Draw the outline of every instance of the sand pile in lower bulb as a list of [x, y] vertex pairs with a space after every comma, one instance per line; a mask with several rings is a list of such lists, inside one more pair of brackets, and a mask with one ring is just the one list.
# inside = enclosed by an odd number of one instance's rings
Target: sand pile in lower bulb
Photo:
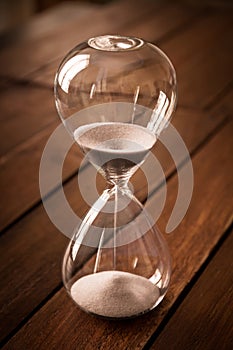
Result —
[[71, 296], [81, 308], [89, 312], [99, 315], [118, 318], [123, 317], [129, 317], [134, 316], [149, 310], [153, 307], [160, 295], [159, 289], [155, 286], [146, 278], [126, 272], [116, 271], [106, 271], [85, 276], [76, 281], [71, 288]]

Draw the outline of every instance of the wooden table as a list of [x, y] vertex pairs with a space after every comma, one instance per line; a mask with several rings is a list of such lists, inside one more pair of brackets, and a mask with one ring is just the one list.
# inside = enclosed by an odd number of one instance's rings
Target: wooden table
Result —
[[[3, 349], [70, 349], [222, 349], [233, 349], [233, 263], [232, 208], [233, 188], [232, 184], [233, 122], [233, 9], [226, 6], [195, 6], [172, 3], [163, 4], [155, 1], [119, 0], [102, 6], [65, 3], [37, 16], [23, 26], [6, 35], [1, 36], [0, 64], [1, 144], [1, 212], [0, 225], [2, 230], [0, 252], [1, 340]], [[190, 207], [181, 224], [170, 234], [165, 235], [172, 257], [172, 276], [169, 290], [164, 300], [158, 308], [144, 316], [126, 321], [109, 321], [92, 317], [79, 310], [65, 292], [61, 280], [61, 260], [68, 240], [51, 223], [42, 205], [38, 183], [40, 158], [47, 140], [59, 122], [55, 109], [52, 89], [54, 74], [61, 59], [69, 49], [85, 39], [102, 33], [115, 33], [138, 36], [155, 43], [169, 55], [177, 71], [179, 87], [179, 99], [177, 111], [172, 122], [183, 138], [191, 155], [194, 169], [194, 191]], [[80, 161], [77, 148], [72, 148], [65, 162], [63, 174], [65, 192], [73, 208], [78, 214], [84, 210], [85, 204], [77, 188], [76, 176]], [[177, 193], [177, 176], [174, 163], [161, 146], [156, 153], [166, 175], [168, 192], [165, 208], [158, 223], [163, 233], [174, 205]], [[146, 195], [144, 187], [140, 187], [141, 179], [138, 174], [134, 185], [142, 201]], [[152, 204], [158, 194], [156, 189], [151, 197]], [[181, 160], [181, 168], [186, 162]]]

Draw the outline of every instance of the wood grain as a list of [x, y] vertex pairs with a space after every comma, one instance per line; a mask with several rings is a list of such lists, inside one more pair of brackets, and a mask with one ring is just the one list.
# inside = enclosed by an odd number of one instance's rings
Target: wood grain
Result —
[[[143, 317], [123, 322], [111, 322], [89, 316], [75, 307], [63, 289], [59, 292], [39, 311], [27, 323], [7, 344], [3, 349], [10, 349], [20, 347], [27, 348], [33, 343], [35, 349], [54, 349], [60, 346], [65, 349], [88, 348], [95, 348], [104, 349], [108, 348], [119, 349], [129, 349], [142, 348], [157, 328], [184, 288], [196, 274], [222, 236], [225, 230], [229, 227], [232, 203], [232, 194], [231, 180], [232, 164], [230, 158], [232, 147], [232, 131], [233, 123], [226, 125], [200, 152], [196, 154], [193, 160], [195, 175], [195, 187], [192, 202], [189, 210], [178, 229], [172, 235], [166, 236], [173, 259], [173, 273], [169, 291], [164, 301], [157, 309]], [[168, 185], [168, 197], [165, 212], [159, 223], [164, 226], [175, 200], [176, 193], [175, 184], [177, 179], [173, 178]], [[156, 205], [156, 195], [152, 200], [152, 205]]]
[[[138, 0], [120, 0], [109, 4], [100, 9], [95, 11], [95, 22], [90, 21], [91, 16], [87, 15], [79, 20], [73, 20], [47, 35], [36, 40], [29, 40], [20, 44], [7, 48], [0, 53], [0, 75], [17, 78], [21, 78], [45, 65], [59, 57], [62, 57], [76, 45], [90, 37], [102, 34], [108, 32], [117, 32], [121, 35], [121, 28], [128, 23], [132, 23], [138, 20], [143, 16], [159, 8], [158, 3], [147, 2], [148, 6], [142, 3]], [[17, 62], [15, 59], [17, 56]]]
[[94, 4], [80, 2], [78, 3], [69, 1], [71, 2], [65, 2], [58, 4], [54, 7], [48, 9], [33, 16], [33, 18], [22, 24], [0, 35], [0, 49], [2, 50], [9, 46], [18, 45], [18, 46], [24, 42], [32, 40], [36, 40], [39, 38], [46, 38], [47, 34], [57, 30], [71, 21], [78, 21], [83, 17], [90, 16], [96, 10], [98, 6]]
[[215, 348], [225, 350], [231, 349], [233, 342], [233, 335], [232, 331], [233, 327], [232, 311], [228, 304], [233, 297], [233, 276], [232, 272], [233, 268], [232, 252], [233, 246], [233, 235], [232, 232], [207, 267], [178, 309], [150, 348], [158, 350], [171, 348], [175, 350], [182, 349], [202, 349], [210, 350]]
[[[0, 166], [1, 194], [1, 200], [0, 207], [1, 211], [0, 224], [1, 230], [14, 221], [34, 205], [38, 202], [40, 202], [39, 181], [39, 169], [41, 157], [48, 138], [54, 130], [58, 123], [59, 122], [55, 122], [18, 147], [13, 151], [2, 157]], [[63, 172], [63, 179], [67, 178], [78, 169], [81, 159], [81, 154], [76, 145], [76, 147], [72, 147], [65, 161]], [[50, 172], [54, 171], [54, 166], [63, 162], [63, 145], [61, 137], [54, 145], [54, 154], [50, 153]], [[55, 188], [59, 183], [54, 183]]]
[[[1, 229], [5, 227], [20, 216], [25, 211], [40, 200], [39, 187], [39, 166], [42, 153], [47, 140], [57, 124], [55, 123], [37, 134], [12, 152], [4, 157], [0, 165], [1, 173], [1, 192], [2, 200], [0, 205], [1, 211], [0, 225]], [[174, 125], [183, 138], [190, 152], [192, 152], [216, 127], [222, 123], [225, 117], [221, 112], [214, 115], [203, 114], [200, 112], [193, 112], [187, 109], [178, 110], [174, 119]], [[75, 172], [78, 168], [82, 157], [77, 146], [71, 149], [65, 163], [64, 179], [68, 177]], [[156, 146], [155, 153], [164, 168], [166, 174], [170, 173], [171, 169], [174, 165], [166, 150], [160, 145]], [[57, 140], [54, 150], [55, 157], [51, 155], [51, 169], [61, 161], [61, 154], [63, 147], [61, 140]], [[133, 185], [138, 188], [138, 195], [143, 201], [145, 198], [145, 194], [147, 190], [147, 185], [144, 178], [144, 185], [142, 185], [142, 179], [139, 174], [139, 180], [133, 181]], [[189, 118], [192, 128], [187, 129], [186, 122]], [[202, 128], [199, 127], [204, 117], [205, 121]], [[17, 176], [17, 169], [21, 169], [20, 176]], [[55, 188], [58, 183], [54, 183]], [[87, 177], [89, 177], [87, 169]], [[10, 185], [14, 182], [14, 186]], [[139, 188], [141, 189], [139, 194]]]
[[217, 100], [217, 104], [216, 105], [213, 109], [217, 111], [217, 113], [219, 113], [221, 108], [221, 110], [222, 112], [232, 118], [233, 114], [233, 89], [227, 89], [227, 91], [223, 93], [223, 95]]
[[[144, 22], [134, 23], [130, 26], [125, 24], [125, 34], [142, 37], [154, 42], [158, 42], [160, 47], [167, 53], [174, 65], [177, 72], [179, 95], [179, 104], [184, 106], [198, 108], [204, 108], [210, 105], [219, 98], [219, 94], [232, 82], [233, 73], [231, 64], [233, 51], [232, 42], [230, 39], [232, 36], [232, 21], [233, 17], [232, 13], [209, 11], [205, 13], [198, 13], [195, 11], [180, 9], [176, 6], [169, 5], [169, 7], [153, 14], [149, 19], [145, 18]], [[37, 82], [48, 86], [52, 86], [55, 72], [61, 59], [60, 58], [47, 66], [43, 67], [40, 71], [33, 73], [30, 78]], [[184, 26], [184, 30], [178, 30], [178, 28]], [[216, 50], [216, 42], [218, 42], [218, 50]], [[208, 61], [206, 57], [212, 57]]]
[[182, 4], [171, 2], [166, 2], [162, 7], [159, 12], [152, 13], [145, 19], [125, 28], [125, 34], [137, 36], [143, 38], [149, 42], [160, 43], [167, 40], [168, 38], [173, 37], [180, 31], [188, 26], [189, 27], [205, 14], [205, 10], [203, 8], [199, 8], [186, 4]]
[[19, 84], [15, 85], [9, 84], [5, 89], [1, 91], [0, 98], [0, 102], [1, 114], [0, 118], [1, 124], [1, 146], [0, 155], [1, 157], [13, 149], [18, 145], [42, 130], [48, 125], [55, 121], [58, 121], [57, 113], [55, 110], [53, 93], [52, 90], [36, 87], [29, 84]]
[[[0, 227], [5, 228], [0, 240], [0, 277], [1, 281], [0, 298], [1, 345], [6, 349], [133, 349], [149, 348], [153, 341], [156, 348], [194, 349], [231, 348], [231, 323], [232, 285], [231, 260], [232, 234], [223, 242], [232, 224], [232, 201], [233, 195], [232, 180], [233, 114], [232, 27], [233, 11], [229, 9], [212, 8], [203, 4], [197, 9], [189, 6], [135, 0], [119, 0], [97, 8], [92, 5], [85, 7], [68, 3], [39, 16], [18, 30], [0, 38], [0, 88], [2, 157], [0, 163], [1, 203]], [[59, 122], [53, 106], [52, 87], [55, 69], [63, 56], [72, 46], [88, 37], [111, 32], [142, 36], [151, 41], [155, 41], [169, 55], [178, 73], [179, 95], [179, 108], [173, 120], [174, 125], [180, 133], [192, 155], [195, 185], [190, 207], [179, 227], [171, 234], [166, 236], [173, 261], [173, 271], [170, 287], [165, 299], [157, 309], [143, 317], [125, 321], [111, 322], [89, 316], [75, 306], [62, 287], [61, 280], [61, 262], [68, 239], [53, 226], [40, 203], [38, 172], [40, 159], [45, 143]], [[77, 177], [73, 176], [80, 166], [81, 155], [77, 148], [71, 148], [64, 165], [63, 175], [65, 195], [75, 213], [81, 217], [89, 208], [77, 185]], [[163, 233], [176, 201], [178, 184], [174, 162], [163, 145], [159, 142], [153, 150], [168, 179], [166, 205], [158, 222]], [[147, 184], [145, 176], [140, 170], [132, 179], [136, 195], [154, 211], [161, 194], [153, 181], [153, 194], [147, 199]], [[54, 146], [54, 152], [50, 158], [52, 175], [60, 161], [64, 138], [60, 137]], [[80, 170], [85, 179], [84, 192], [91, 196], [93, 192], [91, 166]], [[54, 199], [56, 213], [60, 220], [64, 218], [63, 207], [56, 199], [57, 192], [55, 181], [48, 190], [53, 191], [46, 200]], [[103, 181], [98, 177], [98, 191], [103, 188]], [[182, 157], [179, 161], [184, 170], [185, 164]], [[152, 165], [148, 172], [153, 175]]]
[[[26, 216], [17, 224], [8, 230], [2, 238], [1, 245], [4, 252], [12, 257], [12, 265], [8, 266], [6, 258], [4, 254], [0, 254], [1, 265], [0, 278], [5, 280], [2, 292], [1, 299], [5, 305], [2, 316], [5, 320], [9, 318], [9, 322], [4, 322], [5, 326], [1, 333], [3, 337], [21, 322], [36, 306], [41, 301], [47, 297], [49, 291], [44, 286], [44, 280], [49, 278], [46, 274], [50, 271], [52, 275], [59, 276], [60, 272], [52, 270], [59, 268], [57, 264], [50, 266], [50, 270], [46, 268], [45, 277], [43, 268], [41, 266], [41, 258], [46, 266], [46, 261], [44, 253], [44, 248], [48, 255], [53, 257], [57, 262], [61, 260], [66, 241], [65, 237], [59, 237], [55, 245], [51, 243], [47, 244], [48, 240], [47, 235], [50, 235], [49, 239], [57, 240], [57, 231], [49, 221], [41, 205], [40, 206]], [[180, 110], [174, 119], [175, 125], [183, 137], [190, 151], [197, 147], [199, 143], [203, 141], [223, 119], [223, 115], [217, 115], [215, 119], [200, 112], [192, 112], [188, 110]], [[12, 188], [12, 203], [2, 208], [5, 213], [9, 213], [10, 220], [12, 220], [12, 216], [21, 213], [22, 207], [32, 203], [33, 197], [29, 198], [35, 190], [30, 185], [24, 198], [23, 194], [23, 190], [27, 189], [27, 181], [22, 182], [22, 177], [17, 188], [19, 192], [21, 187], [22, 194], [18, 203], [15, 200], [13, 195], [17, 191]], [[87, 211], [88, 207], [83, 199], [77, 186], [76, 178], [66, 184], [64, 189], [68, 200], [74, 211], [81, 217]], [[167, 176], [174, 170], [174, 163], [162, 146], [155, 151], [159, 160], [164, 167], [164, 171]], [[142, 176], [138, 175], [133, 182], [136, 191], [138, 189], [138, 196], [142, 201], [147, 193], [147, 182], [142, 187]], [[12, 315], [13, 309], [18, 309], [18, 305], [23, 303], [25, 296], [25, 288], [27, 292], [27, 304], [17, 312], [17, 317]], [[31, 253], [37, 246], [37, 258], [38, 264], [31, 264]], [[88, 181], [83, 189], [86, 194], [93, 191], [92, 187]], [[54, 289], [57, 285], [57, 280], [50, 277], [50, 290]], [[14, 279], [5, 271], [11, 271], [12, 267], [15, 272]], [[62, 210], [57, 202], [57, 209], [58, 215], [62, 217]], [[205, 123], [201, 129], [199, 126], [204, 117]], [[30, 280], [32, 294], [28, 288], [28, 280]], [[36, 289], [38, 293], [38, 300], [33, 294]], [[17, 299], [11, 297], [15, 292], [18, 296]], [[20, 260], [20, 264], [14, 265], [15, 260]], [[189, 128], [187, 131], [187, 118], [189, 121]], [[35, 143], [35, 147], [38, 147], [38, 143]], [[91, 178], [89, 174], [85, 178]], [[47, 266], [51, 265], [51, 259]], [[23, 276], [19, 272], [23, 270]], [[9, 175], [3, 177], [8, 179]], [[38, 176], [36, 172], [33, 176]], [[44, 257], [39, 257], [41, 253]], [[5, 278], [9, 275], [9, 280]], [[15, 258], [20, 254], [19, 258]], [[12, 206], [14, 210], [11, 211]], [[37, 276], [35, 280], [33, 277]]]
[[[145, 16], [141, 17], [139, 21], [129, 21], [121, 25], [121, 34], [136, 36], [143, 38], [150, 41], [160, 41], [169, 34], [172, 35], [173, 31], [190, 22], [200, 15], [200, 9], [199, 11], [192, 7], [186, 7], [175, 4], [169, 3], [160, 8], [153, 9]], [[62, 57], [60, 57], [51, 63], [28, 75], [26, 78], [46, 86], [52, 86], [53, 84], [55, 74]], [[150, 9], [152, 2], [145, 2], [145, 5]], [[131, 6], [133, 7], [129, 11], [133, 10], [134, 5], [132, 1]]]
[[174, 37], [160, 45], [163, 50], [167, 53], [176, 68], [179, 91], [179, 104], [185, 106], [197, 108], [203, 108], [210, 105], [214, 100], [216, 103], [219, 93], [232, 82], [233, 71], [231, 63], [233, 56], [233, 49], [231, 37], [233, 33], [232, 23], [233, 17], [232, 12], [228, 13], [224, 12], [211, 12]]

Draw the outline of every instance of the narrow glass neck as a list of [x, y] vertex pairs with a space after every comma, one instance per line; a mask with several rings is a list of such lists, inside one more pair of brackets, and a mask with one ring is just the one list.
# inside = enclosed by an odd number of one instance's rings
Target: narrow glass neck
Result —
[[131, 178], [132, 174], [127, 173], [127, 174], [122, 175], [118, 176], [107, 176], [105, 177], [107, 182], [107, 187], [110, 189], [117, 186], [119, 188], [125, 189], [129, 189], [128, 186], [129, 179]]
[[113, 189], [111, 188], [117, 187], [118, 189], [127, 190], [131, 192], [128, 186], [128, 183], [133, 174], [137, 171], [138, 167], [138, 165], [131, 166], [133, 167], [127, 169], [127, 171], [122, 171], [120, 174], [119, 171], [109, 171], [109, 169], [102, 169], [101, 174], [102, 172], [102, 174], [106, 180], [108, 189]]

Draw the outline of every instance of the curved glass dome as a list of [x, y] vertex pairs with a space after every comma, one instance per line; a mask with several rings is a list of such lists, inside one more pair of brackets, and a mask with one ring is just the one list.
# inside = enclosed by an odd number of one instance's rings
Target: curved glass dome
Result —
[[78, 45], [68, 53], [60, 65], [55, 78], [55, 100], [58, 113], [72, 135], [77, 128], [90, 122], [120, 122], [135, 123], [147, 128], [157, 136], [167, 126], [176, 105], [176, 76], [175, 71], [168, 57], [157, 47], [138, 38], [113, 35], [106, 35], [92, 38]]

